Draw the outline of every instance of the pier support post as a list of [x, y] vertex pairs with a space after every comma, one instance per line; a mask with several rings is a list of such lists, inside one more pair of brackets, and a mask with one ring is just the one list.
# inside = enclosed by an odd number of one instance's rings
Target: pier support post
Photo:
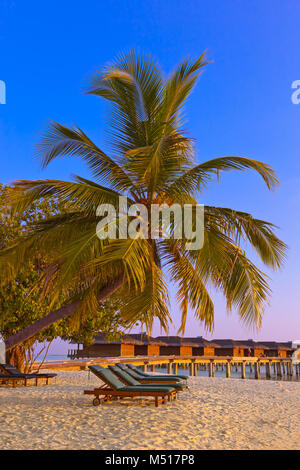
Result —
[[284, 362], [283, 360], [282, 365], [283, 375], [286, 375], [287, 373], [287, 369], [285, 360]]
[[260, 369], [259, 365], [260, 367], [258, 360], [255, 364], [255, 378], [258, 379], [260, 378]]
[[243, 361], [241, 365], [241, 375], [242, 379], [245, 379], [246, 377], [246, 363]]
[[266, 377], [270, 379], [271, 377], [271, 361], [270, 361], [266, 363]]
[[226, 364], [226, 377], [229, 378], [231, 377], [231, 364], [229, 360]]
[[168, 374], [172, 374], [172, 363], [171, 360], [168, 364]]
[[174, 374], [177, 375], [178, 371], [178, 363], [174, 363]]
[[155, 364], [152, 364], [152, 371], [154, 374], [155, 370]]
[[214, 377], [215, 375], [215, 365], [214, 361], [210, 361], [209, 366], [209, 377]]
[[145, 372], [146, 374], [147, 370], [147, 363], [144, 363], [143, 366], [143, 372]]
[[282, 377], [282, 366], [281, 362], [278, 362], [277, 365], [277, 376]]

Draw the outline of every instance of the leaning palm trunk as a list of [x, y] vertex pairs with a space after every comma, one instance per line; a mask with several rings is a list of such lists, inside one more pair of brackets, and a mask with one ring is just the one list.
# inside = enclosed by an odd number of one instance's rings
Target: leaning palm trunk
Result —
[[[50, 326], [54, 323], [58, 321], [73, 315], [81, 304], [80, 299], [68, 305], [62, 307], [54, 311], [30, 325], [21, 331], [7, 338], [5, 342], [6, 351], [8, 351], [32, 337], [43, 330]], [[122, 286], [123, 277], [120, 277], [101, 290], [97, 296], [98, 302], [102, 302], [116, 291]]]
[[[178, 302], [182, 315], [180, 332], [184, 333], [188, 309], [211, 331], [214, 326], [214, 306], [210, 293], [211, 287], [224, 294], [228, 310], [235, 308], [243, 322], [260, 326], [264, 306], [270, 293], [267, 278], [246, 255], [247, 244], [253, 248], [262, 262], [274, 271], [283, 265], [286, 246], [275, 234], [273, 225], [244, 212], [222, 207], [205, 206], [204, 221], [204, 245], [200, 248], [189, 252], [186, 236], [179, 240], [150, 238], [146, 239], [138, 237], [132, 240], [125, 237], [99, 238], [96, 233], [97, 207], [102, 204], [117, 206], [121, 196], [126, 196], [129, 204], [143, 204], [149, 213], [153, 204], [196, 205], [198, 196], [211, 181], [219, 181], [221, 173], [233, 170], [242, 171], [249, 169], [256, 171], [270, 190], [278, 184], [274, 171], [268, 164], [253, 159], [236, 156], [226, 156], [195, 163], [194, 141], [186, 135], [182, 128], [182, 108], [207, 62], [204, 54], [195, 61], [186, 60], [166, 79], [157, 64], [150, 58], [131, 53], [120, 57], [117, 61], [93, 76], [88, 85], [87, 93], [101, 97], [108, 101], [112, 111], [110, 118], [110, 141], [113, 157], [101, 150], [81, 129], [64, 126], [54, 122], [50, 123], [40, 141], [38, 152], [44, 168], [54, 159], [64, 156], [81, 158], [87, 165], [96, 181], [89, 180], [76, 176], [73, 182], [55, 180], [21, 181], [14, 183], [8, 205], [14, 213], [21, 214], [33, 201], [43, 198], [54, 197], [67, 206], [66, 210], [37, 224], [28, 237], [0, 253], [0, 276], [6, 278], [32, 259], [37, 251], [51, 255], [53, 262], [45, 271], [45, 284], [55, 301], [63, 293], [73, 292], [69, 304], [55, 311], [6, 341], [7, 349], [39, 332], [54, 322], [80, 311], [97, 312], [97, 303], [121, 286], [120, 279], [103, 292], [102, 288], [123, 272], [124, 278], [122, 316], [131, 326], [139, 322], [150, 332], [155, 318], [159, 320], [162, 329], [167, 331], [170, 320], [168, 305], [168, 288], [165, 276], [166, 269], [176, 285]], [[174, 234], [174, 227], [170, 221], [169, 233]]]

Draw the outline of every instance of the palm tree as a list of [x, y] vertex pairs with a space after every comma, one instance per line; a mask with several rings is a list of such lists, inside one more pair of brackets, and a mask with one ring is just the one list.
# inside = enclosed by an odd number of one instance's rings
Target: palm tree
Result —
[[93, 182], [75, 175], [72, 182], [56, 180], [18, 181], [13, 184], [9, 203], [13, 213], [21, 213], [36, 199], [54, 197], [66, 204], [66, 209], [34, 226], [30, 235], [1, 253], [2, 275], [9, 276], [21, 265], [34, 257], [36, 250], [51, 255], [52, 262], [48, 265], [43, 277], [45, 291], [51, 289], [54, 304], [62, 293], [69, 300], [60, 308], [6, 341], [8, 349], [58, 320], [70, 315], [96, 311], [99, 302], [119, 289], [124, 301], [122, 316], [132, 325], [139, 321], [150, 331], [155, 317], [166, 332], [171, 319], [168, 308], [168, 290], [165, 276], [168, 271], [177, 287], [177, 295], [182, 313], [181, 333], [183, 333], [189, 307], [209, 331], [214, 327], [214, 305], [207, 288], [212, 286], [224, 294], [229, 311], [234, 306], [243, 322], [260, 326], [264, 306], [269, 294], [268, 278], [245, 256], [245, 242], [249, 242], [265, 265], [274, 270], [280, 268], [284, 259], [285, 245], [274, 233], [274, 226], [268, 222], [256, 219], [249, 214], [228, 208], [205, 206], [204, 245], [200, 250], [187, 250], [187, 240], [141, 238], [101, 240], [96, 235], [96, 209], [100, 204], [109, 203], [118, 208], [119, 195], [125, 195], [131, 203], [144, 203], [149, 209], [152, 203], [197, 204], [197, 195], [223, 171], [253, 169], [262, 177], [269, 190], [277, 184], [274, 171], [266, 164], [256, 160], [235, 156], [226, 156], [198, 163], [194, 160], [194, 143], [182, 129], [182, 108], [207, 62], [205, 52], [195, 61], [186, 58], [166, 79], [154, 60], [139, 53], [129, 52], [120, 56], [111, 64], [93, 75], [88, 82], [86, 92], [109, 101], [109, 133], [110, 155], [104, 152], [78, 127], [70, 128], [52, 121], [46, 128], [39, 142], [38, 153], [44, 168], [57, 157], [78, 157], [85, 161], [94, 178]]

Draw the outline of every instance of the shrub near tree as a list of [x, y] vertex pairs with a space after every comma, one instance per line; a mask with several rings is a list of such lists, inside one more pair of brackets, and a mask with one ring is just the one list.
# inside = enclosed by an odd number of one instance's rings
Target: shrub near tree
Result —
[[[37, 250], [35, 258], [16, 274], [8, 280], [2, 278], [0, 285], [0, 334], [4, 339], [21, 330], [45, 315], [49, 306], [49, 297], [42, 296], [39, 281], [40, 275], [47, 261], [41, 258]], [[29, 233], [31, 224], [36, 222], [56, 212], [57, 208], [55, 200], [40, 200], [33, 203], [19, 217], [11, 217], [7, 203], [11, 188], [0, 185], [0, 247], [3, 249]], [[29, 372], [32, 367], [34, 360], [38, 358], [34, 352], [36, 344], [51, 341], [57, 336], [58, 324], [57, 324], [11, 349], [7, 353], [6, 361], [18, 367], [22, 371]], [[43, 351], [47, 350], [46, 343], [40, 349], [40, 357]]]
[[[46, 356], [52, 341], [58, 337], [70, 341], [87, 345], [92, 343], [94, 335], [100, 330], [106, 332], [108, 339], [119, 339], [121, 334], [119, 329], [126, 325], [122, 321], [119, 314], [121, 301], [118, 297], [114, 296], [101, 305], [96, 312], [88, 312], [62, 320], [52, 325], [31, 338], [16, 346], [7, 352], [7, 362], [24, 372], [29, 372], [34, 368], [39, 368]], [[39, 257], [38, 246], [35, 258], [8, 281], [2, 280], [0, 284], [0, 334], [4, 339], [22, 330], [27, 326], [35, 322], [47, 314], [52, 303], [51, 294], [45, 295], [39, 282], [45, 266], [51, 260]], [[29, 233], [32, 225], [57, 212], [59, 203], [53, 199], [35, 201], [18, 219], [10, 216], [6, 201], [10, 188], [0, 185], [0, 243], [3, 248]], [[63, 295], [55, 302], [55, 307], [59, 307], [63, 300]], [[36, 361], [39, 361], [39, 366], [36, 366]]]

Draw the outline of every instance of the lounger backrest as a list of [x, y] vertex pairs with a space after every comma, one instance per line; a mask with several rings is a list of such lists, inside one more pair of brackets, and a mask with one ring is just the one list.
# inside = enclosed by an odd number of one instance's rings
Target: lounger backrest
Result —
[[144, 377], [148, 377], [148, 374], [145, 373], [139, 370], [137, 367], [130, 364], [128, 364], [128, 367], [131, 367], [129, 368], [135, 371], [135, 372]]
[[22, 374], [20, 371], [11, 365], [9, 364], [1, 364], [0, 366], [8, 373], [11, 375], [18, 375], [18, 376]]
[[118, 378], [115, 374], [108, 369], [106, 369], [100, 366], [89, 366], [89, 368], [97, 377], [102, 379], [112, 387], [113, 389], [118, 390], [124, 387], [124, 385]]
[[131, 376], [137, 380], [138, 380], [144, 377], [143, 376], [139, 374], [136, 370], [131, 369], [125, 364], [118, 364], [118, 367], [122, 369], [124, 371], [131, 375]]
[[141, 384], [125, 371], [116, 366], [109, 366], [109, 370], [110, 369], [119, 377], [124, 380], [127, 384], [132, 386], [141, 385]]

